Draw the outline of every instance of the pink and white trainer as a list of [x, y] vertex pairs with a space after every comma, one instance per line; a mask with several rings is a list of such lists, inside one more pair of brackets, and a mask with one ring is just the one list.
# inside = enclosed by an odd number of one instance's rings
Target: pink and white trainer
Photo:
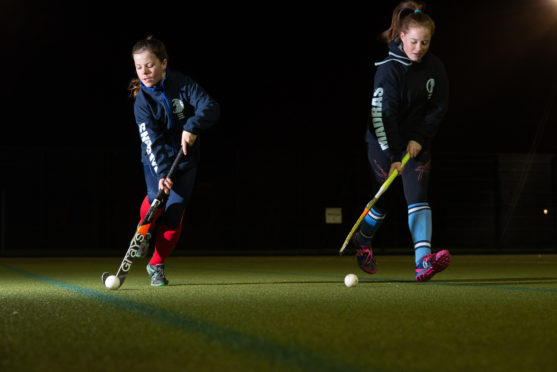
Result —
[[436, 253], [428, 254], [421, 258], [419, 263], [416, 267], [416, 280], [421, 282], [428, 281], [436, 274], [446, 269], [450, 264], [451, 260], [451, 256], [448, 250], [443, 250]]

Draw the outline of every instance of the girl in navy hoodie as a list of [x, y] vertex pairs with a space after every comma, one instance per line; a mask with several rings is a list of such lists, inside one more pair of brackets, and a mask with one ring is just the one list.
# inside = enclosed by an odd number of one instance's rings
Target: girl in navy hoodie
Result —
[[[388, 44], [388, 57], [377, 63], [366, 141], [368, 145], [368, 157], [377, 185], [382, 184], [395, 168], [401, 175], [405, 196], [408, 207], [408, 222], [414, 245], [417, 281], [426, 281], [451, 264], [449, 251], [443, 250], [435, 254], [431, 253], [431, 236], [432, 232], [431, 211], [427, 197], [430, 169], [430, 154], [432, 141], [447, 110], [448, 100], [448, 81], [443, 63], [435, 56], [428, 52], [435, 27], [433, 20], [423, 10], [423, 3], [416, 1], [403, 1], [394, 10], [390, 28], [381, 34], [381, 39]], [[352, 241], [357, 250], [357, 261], [362, 270], [371, 274], [376, 273], [376, 262], [371, 249], [371, 241], [390, 209], [395, 195], [388, 190], [366, 216]], [[400, 161], [407, 151], [411, 158], [403, 169]]]
[[[219, 116], [219, 106], [200, 85], [186, 75], [168, 69], [168, 56], [164, 44], [152, 36], [137, 42], [131, 49], [137, 75], [129, 84], [130, 95], [135, 98], [134, 113], [141, 141], [141, 155], [147, 189], [147, 194], [140, 208], [141, 221], [146, 214], [159, 189], [164, 190], [168, 197], [164, 206], [158, 211], [157, 218], [159, 223], [154, 236], [154, 253], [147, 266], [152, 286], [163, 286], [168, 284], [164, 271], [165, 261], [174, 249], [180, 237], [183, 216], [185, 207], [190, 198], [193, 188], [200, 156], [200, 133], [214, 124]], [[178, 151], [183, 151], [185, 156], [172, 180], [165, 178]], [[145, 256], [149, 247], [147, 243], [137, 252], [138, 257]]]

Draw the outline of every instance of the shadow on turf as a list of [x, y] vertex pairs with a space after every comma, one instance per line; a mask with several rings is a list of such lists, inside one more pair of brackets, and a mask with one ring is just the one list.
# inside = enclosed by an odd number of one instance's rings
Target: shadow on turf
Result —
[[342, 281], [282, 281], [278, 282], [250, 282], [218, 283], [177, 283], [169, 284], [169, 286], [230, 286], [253, 285], [266, 285], [289, 284], [343, 284]]
[[[503, 285], [514, 284], [540, 284], [557, 283], [557, 277], [542, 277], [538, 278], [485, 278], [463, 279], [439, 280], [433, 280], [429, 282], [417, 282], [413, 280], [378, 279], [366, 278], [360, 280], [359, 284], [388, 283], [412, 283], [416, 284], [435, 283], [439, 284], [446, 283], [446, 284], [453, 283], [457, 284], [460, 283], [464, 284], [468, 283], [483, 284], [494, 284], [499, 283]], [[311, 281], [283, 281], [261, 282], [249, 282], [205, 283], [172, 283], [168, 285], [169, 287], [188, 286], [236, 286], [259, 285], [285, 285], [298, 284], [302, 285], [315, 284], [344, 284], [342, 280], [316, 281], [309, 280]]]
[[[169, 286], [220, 286], [263, 285], [276, 285], [301, 284], [305, 285], [312, 284], [340, 284], [344, 285], [343, 280], [319, 281], [312, 280], [308, 281], [285, 281], [263, 282], [254, 282], [212, 283], [177, 283], [169, 284]], [[360, 279], [359, 284], [388, 283], [419, 283], [412, 280], [399, 280], [377, 279], [371, 279], [368, 278], [364, 279]]]
[[460, 279], [444, 280], [439, 282], [450, 283], [467, 283], [490, 284], [498, 283], [505, 284], [540, 284], [557, 283], [557, 277], [540, 277], [536, 278], [484, 278], [464, 279]]

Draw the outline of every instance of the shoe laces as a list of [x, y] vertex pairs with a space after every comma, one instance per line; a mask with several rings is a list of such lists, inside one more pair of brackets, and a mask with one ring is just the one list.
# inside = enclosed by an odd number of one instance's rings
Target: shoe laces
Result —
[[151, 235], [148, 231], [145, 235], [143, 240], [140, 244], [141, 247], [148, 247], [151, 237]]
[[424, 256], [422, 260], [422, 265], [421, 265], [423, 269], [426, 269], [430, 267], [432, 262], [433, 262], [435, 257], [433, 254], [429, 254], [425, 256]]
[[151, 265], [151, 267], [153, 270], [152, 278], [159, 279], [164, 278], [164, 267], [162, 266], [154, 265], [156, 266]]
[[371, 252], [369, 248], [365, 247], [366, 248], [362, 248], [357, 252], [357, 256], [365, 256], [365, 264], [367, 265], [371, 263], [373, 257]]

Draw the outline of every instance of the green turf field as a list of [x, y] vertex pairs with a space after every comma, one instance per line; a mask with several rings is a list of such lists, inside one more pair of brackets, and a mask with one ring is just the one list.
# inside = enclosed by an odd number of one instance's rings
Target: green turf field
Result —
[[[170, 257], [166, 271], [171, 286], [158, 288], [151, 287], [144, 268], [146, 260], [137, 261], [122, 288], [112, 292], [103, 287], [100, 278], [103, 271], [116, 272], [121, 258], [0, 258], [0, 371], [338, 371], [557, 371], [557, 255], [469, 256], [456, 254], [450, 267], [427, 283], [413, 282], [413, 256], [378, 256], [378, 273], [372, 276], [360, 272], [353, 257]], [[343, 278], [350, 271], [360, 276], [360, 284], [353, 288], [344, 287]]]

